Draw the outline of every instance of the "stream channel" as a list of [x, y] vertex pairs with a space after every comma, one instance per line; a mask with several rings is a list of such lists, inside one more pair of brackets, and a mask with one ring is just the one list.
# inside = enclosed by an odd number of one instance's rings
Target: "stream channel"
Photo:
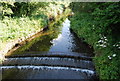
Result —
[[51, 34], [38, 37], [29, 42], [25, 45], [21, 47], [10, 55], [11, 56], [6, 57], [6, 59], [3, 63], [1, 67], [2, 69], [2, 78], [5, 79], [84, 79], [84, 81], [94, 81], [95, 78], [96, 80], [96, 74], [94, 64], [92, 60], [92, 57], [94, 57], [93, 50], [94, 49], [91, 49], [89, 45], [84, 42], [73, 33], [70, 29], [70, 22], [67, 18], [62, 24], [60, 27], [56, 28], [54, 33]]

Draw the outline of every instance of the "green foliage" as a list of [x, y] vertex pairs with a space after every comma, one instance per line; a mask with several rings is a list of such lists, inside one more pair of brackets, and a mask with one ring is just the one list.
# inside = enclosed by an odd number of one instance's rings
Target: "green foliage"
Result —
[[[55, 38], [57, 38], [57, 37], [60, 32], [58, 31], [62, 28], [60, 27], [62, 23], [60, 22], [63, 22], [65, 16], [62, 16], [59, 21], [55, 21], [53, 25], [51, 25], [50, 29], [51, 27], [51, 29], [42, 34], [39, 34], [41, 35], [37, 37], [32, 40], [28, 43], [21, 47], [15, 51], [13, 51], [15, 52], [11, 54], [19, 54], [17, 53], [23, 54], [23, 52], [27, 52], [29, 50], [39, 51], [44, 52], [49, 50], [51, 46], [52, 45], [50, 41]], [[53, 32], [54, 31], [56, 32]]]
[[97, 6], [94, 5], [97, 3], [92, 3], [92, 6], [90, 2], [85, 3], [87, 2], [72, 2], [69, 7], [71, 8], [73, 12], [80, 12], [78, 13], [85, 12], [91, 12], [95, 9], [93, 8]]
[[[56, 3], [44, 2], [0, 2], [0, 8], [2, 12], [2, 18], [0, 22], [0, 50], [4, 49], [5, 46], [8, 42], [23, 38], [23, 39], [28, 38], [31, 33], [32, 35], [36, 33], [37, 32], [39, 32], [42, 28], [47, 26], [49, 22], [49, 18], [51, 15], [52, 14], [52, 15], [55, 19], [57, 14], [58, 15], [59, 10], [60, 11], [62, 12], [61, 15], [62, 15], [64, 9], [64, 6], [62, 6], [68, 4], [66, 3], [58, 3], [54, 2]], [[55, 14], [52, 13], [57, 13]]]
[[23, 17], [35, 15], [38, 15], [42, 13], [43, 14], [44, 12], [47, 16], [47, 13], [49, 15], [53, 14], [54, 15], [59, 13], [63, 11], [66, 6], [68, 6], [69, 2], [11, 2], [3, 1], [5, 2], [0, 2], [0, 9], [2, 9], [2, 16], [4, 19], [4, 16], [9, 16], [14, 17], [12, 16]]
[[40, 30], [43, 26], [43, 19], [42, 18], [36, 19], [31, 19], [27, 17], [25, 18], [5, 18], [1, 23], [3, 27], [0, 27], [1, 31], [0, 29], [1, 32], [0, 33], [1, 36], [0, 39], [3, 43], [4, 42], [7, 40], [8, 41], [12, 39], [18, 38], [21, 37], [19, 38], [23, 37], [26, 37], [28, 33], [29, 34], [35, 32], [37, 31], [35, 30]]
[[[120, 29], [118, 26], [118, 25], [120, 22], [120, 13], [119, 15], [120, 11], [119, 8], [120, 10], [120, 5], [119, 7], [120, 3], [111, 3], [113, 4], [109, 3], [101, 3], [95, 10], [93, 13], [94, 19], [98, 21], [103, 22], [98, 24], [104, 28], [104, 31], [102, 32], [107, 31], [107, 32], [103, 34], [109, 35], [107, 34], [113, 33], [114, 34], [118, 32], [119, 31], [114, 31]], [[104, 7], [101, 8], [101, 6], [103, 6], [104, 4]], [[108, 31], [112, 30], [111, 31], [111, 32]]]
[[[12, 10], [15, 15], [20, 16], [29, 16], [33, 14], [37, 13], [37, 11], [41, 8], [43, 8], [47, 6], [48, 4], [44, 2], [26, 2], [28, 3], [24, 2], [20, 2], [22, 3], [16, 2], [14, 3], [14, 7], [11, 7]], [[40, 11], [39, 10], [39, 12], [40, 12]]]
[[[96, 56], [95, 57], [94, 61], [96, 66], [97, 73], [99, 74], [101, 80], [102, 79], [119, 79], [120, 77], [120, 69], [119, 71], [120, 65], [120, 60], [119, 62], [120, 57], [119, 52], [120, 54], [119, 48], [120, 50], [120, 40], [119, 36], [120, 32], [119, 33], [120, 27], [119, 28], [120, 20], [120, 2], [116, 3], [72, 3], [70, 7], [71, 7], [75, 14], [71, 19], [70, 17], [71, 23], [71, 29], [77, 33], [79, 37], [81, 37], [85, 39], [85, 41], [92, 45], [94, 47]], [[83, 6], [85, 7], [82, 7]], [[78, 9], [79, 8], [81, 9]]]
[[25, 16], [23, 17], [27, 16], [30, 16], [34, 14], [38, 13], [38, 10], [40, 14], [40, 8], [44, 8], [49, 5], [48, 4], [47, 2], [17, 2], [11, 3], [13, 4], [6, 2], [8, 3], [4, 2], [1, 2], [3, 9], [4, 13], [3, 11], [3, 17], [7, 15], [10, 15], [11, 17], [11, 14], [7, 13], [9, 12], [5, 12], [9, 9], [12, 11], [12, 16], [16, 16], [20, 17]]

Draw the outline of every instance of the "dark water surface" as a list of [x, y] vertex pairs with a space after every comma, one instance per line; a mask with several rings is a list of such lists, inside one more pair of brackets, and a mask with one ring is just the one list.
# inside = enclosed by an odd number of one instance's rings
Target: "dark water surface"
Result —
[[[96, 79], [94, 65], [92, 61], [90, 59], [92, 55], [93, 57], [93, 50], [85, 43], [78, 38], [77, 37], [75, 34], [70, 31], [70, 22], [67, 18], [63, 23], [61, 27], [60, 26], [50, 31], [54, 31], [54, 33], [40, 37], [38, 37], [34, 39], [30, 42], [25, 45], [14, 52], [11, 56], [13, 56], [14, 57], [5, 58], [7, 59], [3, 62], [3, 66], [1, 66], [3, 72], [2, 73], [4, 79], [88, 79], [93, 80], [95, 77]], [[60, 56], [63, 55], [62, 57]], [[42, 55], [43, 53], [43, 57]], [[44, 56], [45, 55], [47, 56]], [[79, 57], [81, 58], [78, 58]]]
[[70, 31], [70, 22], [67, 18], [63, 23], [62, 26], [57, 27], [51, 31], [55, 31], [54, 33], [40, 37], [38, 37], [33, 40], [27, 44], [15, 51], [12, 55], [29, 53], [33, 52], [31, 53], [35, 54], [33, 53], [51, 52], [63, 52], [72, 53], [70, 52], [81, 53], [86, 54], [88, 56], [93, 56], [93, 50], [85, 43], [78, 38], [74, 33]]

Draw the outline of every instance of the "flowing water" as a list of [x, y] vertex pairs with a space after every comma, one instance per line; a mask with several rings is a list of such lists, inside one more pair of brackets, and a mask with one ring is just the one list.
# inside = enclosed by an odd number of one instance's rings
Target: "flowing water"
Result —
[[93, 50], [85, 43], [80, 39], [73, 33], [71, 32], [70, 27], [70, 21], [67, 19], [63, 22], [62, 27], [54, 28], [54, 33], [53, 33], [49, 35], [45, 35], [41, 37], [38, 37], [34, 39], [14, 52], [11, 56], [7, 56], [5, 62], [4, 60], [2, 67], [1, 65], [2, 71], [2, 75], [3, 79], [83, 79], [87, 81], [96, 79], [96, 75], [95, 71], [94, 64], [92, 61], [93, 54]]

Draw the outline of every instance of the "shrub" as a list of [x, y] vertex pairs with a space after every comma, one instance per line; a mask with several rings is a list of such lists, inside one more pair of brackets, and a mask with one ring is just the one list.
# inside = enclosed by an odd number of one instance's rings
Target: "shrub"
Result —
[[[99, 75], [101, 80], [102, 79], [119, 79], [120, 77], [120, 70], [117, 68], [120, 68], [120, 60], [119, 62], [120, 57], [119, 53], [120, 45], [120, 40], [119, 36], [120, 32], [119, 33], [120, 27], [119, 28], [120, 20], [120, 15], [119, 17], [120, 9], [119, 11], [120, 6], [120, 2], [116, 3], [74, 3], [70, 4], [72, 5], [71, 7], [75, 14], [71, 19], [70, 17], [71, 23], [71, 29], [76, 32], [78, 36], [84, 38], [86, 42], [87, 42], [94, 47], [95, 53], [96, 54], [94, 60], [97, 72]], [[81, 8], [81, 6], [85, 6], [81, 9], [77, 10], [77, 8]]]

